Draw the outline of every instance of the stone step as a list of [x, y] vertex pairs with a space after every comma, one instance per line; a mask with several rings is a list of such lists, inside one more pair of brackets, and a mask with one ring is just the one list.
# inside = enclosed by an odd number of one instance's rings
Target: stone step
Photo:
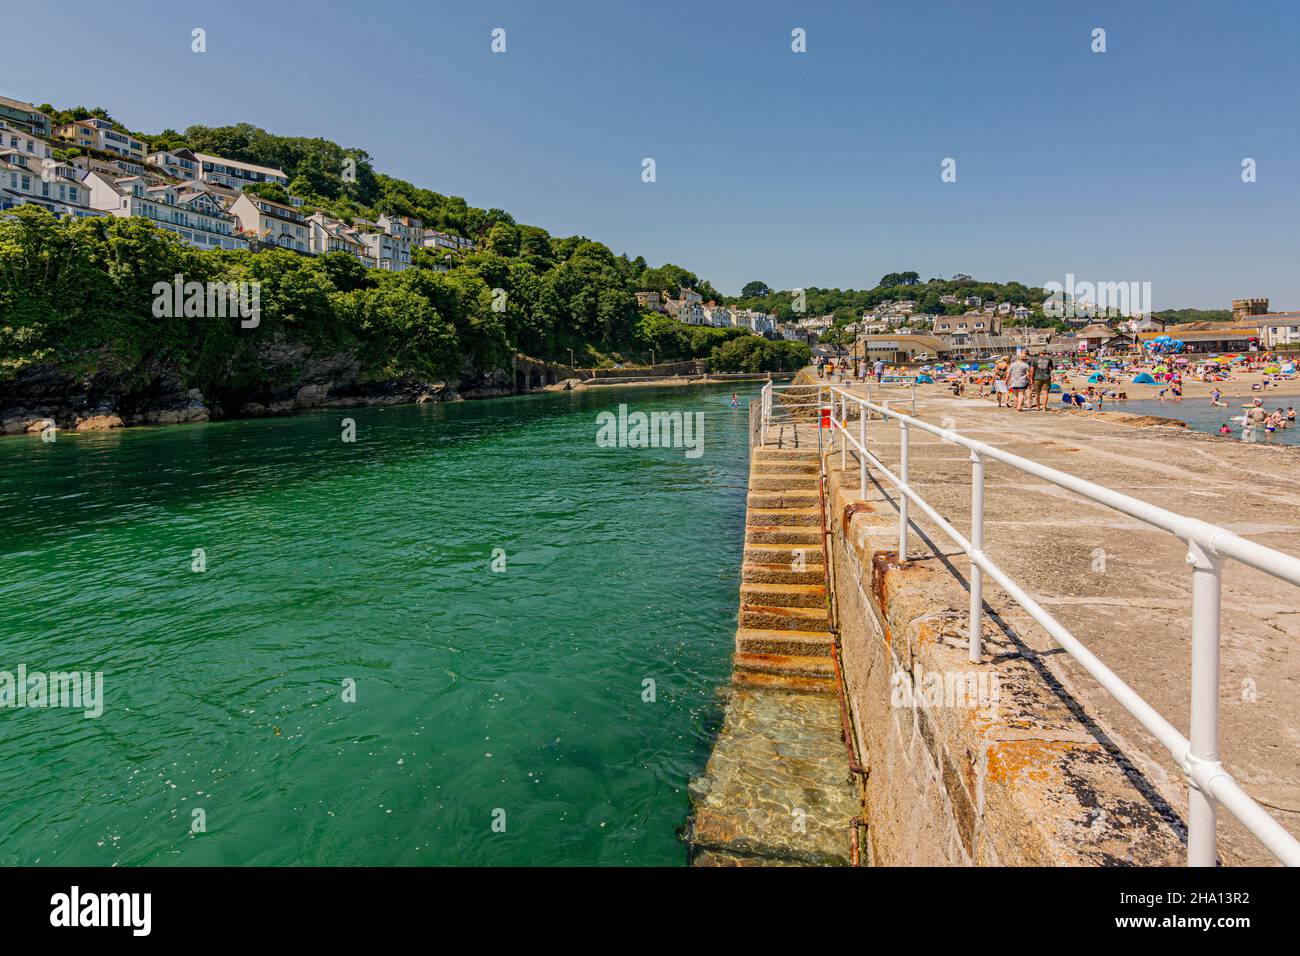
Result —
[[803, 631], [763, 628], [740, 627], [737, 632], [737, 654], [765, 654], [804, 657], [830, 657], [833, 650], [833, 636], [827, 631]]
[[690, 858], [690, 867], [808, 867], [810, 864], [802, 860], [753, 855], [701, 848], [694, 848]]
[[761, 448], [754, 451], [755, 460], [766, 461], [804, 461], [815, 464], [817, 456], [817, 448], [805, 449], [791, 449]]
[[791, 462], [758, 460], [752, 463], [751, 473], [759, 475], [785, 475], [816, 476], [818, 472], [818, 467], [815, 460], [810, 462], [796, 461]]
[[817, 632], [824, 631], [829, 625], [828, 611], [824, 608], [816, 608], [783, 607], [767, 605], [750, 605], [742, 603], [740, 611], [740, 625], [745, 628], [776, 629]]
[[780, 525], [814, 527], [820, 530], [821, 522], [821, 511], [819, 507], [812, 506], [767, 508], [749, 506], [747, 513], [747, 524], [751, 526], [767, 526]]
[[776, 492], [789, 490], [808, 491], [817, 492], [819, 484], [817, 475], [762, 475], [750, 473], [749, 484], [751, 492], [756, 491]]
[[732, 682], [734, 686], [754, 690], [777, 690], [795, 693], [814, 694], [833, 696], [837, 693], [834, 680], [821, 677], [813, 677], [738, 671], [733, 674]]
[[781, 564], [793, 570], [804, 569], [814, 566], [820, 567], [824, 564], [821, 544], [811, 544], [771, 542], [765, 543], [747, 542], [743, 559], [743, 563]]
[[821, 548], [821, 527], [748, 525], [746, 529], [746, 543], [763, 544], [781, 543]]
[[732, 660], [735, 670], [755, 673], [772, 674], [781, 674], [789, 676], [817, 677], [834, 679], [834, 667], [831, 657], [817, 657], [775, 654], [745, 654], [737, 653]]
[[[742, 565], [742, 579], [743, 583], [764, 584], [824, 584], [825, 574], [821, 565], [810, 566], [803, 570], [796, 570], [788, 564], [768, 563], [752, 563]], [[820, 558], [820, 549], [817, 556]]]
[[805, 490], [796, 490], [790, 489], [774, 491], [756, 490], [750, 492], [747, 499], [748, 509], [766, 510], [781, 509], [810, 509], [819, 510], [820, 502], [819, 493], [814, 482], [813, 488]]
[[820, 584], [750, 583], [741, 583], [741, 604], [785, 607], [826, 608], [826, 588]]
[[[694, 858], [709, 853], [716, 865], [734, 865], [741, 857], [815, 865], [848, 865], [851, 841], [849, 822], [860, 811], [857, 790], [848, 772], [838, 702], [833, 695], [791, 692], [781, 688], [751, 688], [742, 683], [733, 685], [723, 724], [703, 775], [688, 785], [693, 810], [687, 837]], [[801, 826], [792, 826], [792, 809], [800, 810]]]

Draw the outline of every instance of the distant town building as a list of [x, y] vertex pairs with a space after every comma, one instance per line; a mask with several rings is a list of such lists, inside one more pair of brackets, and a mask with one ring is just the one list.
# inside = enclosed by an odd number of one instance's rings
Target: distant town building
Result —
[[155, 226], [172, 232], [189, 245], [202, 249], [239, 249], [248, 247], [246, 239], [238, 234], [237, 219], [226, 211], [215, 197], [197, 185], [185, 184], [178, 185], [141, 176], [110, 177], [98, 172], [90, 172], [84, 182], [91, 190], [91, 205], [119, 217], [142, 216], [150, 219]]
[[1251, 316], [1268, 314], [1269, 298], [1262, 298], [1232, 299], [1232, 316], [1234, 322], [1241, 322]]
[[474, 247], [474, 241], [463, 237], [456, 236], [440, 231], [425, 228], [422, 243], [425, 247], [442, 248], [457, 251], [472, 251]]
[[201, 178], [202, 169], [201, 163], [194, 152], [187, 148], [182, 148], [172, 151], [159, 151], [148, 154], [145, 161], [173, 178], [185, 180], [193, 180]]
[[293, 207], [272, 201], [251, 193], [243, 193], [231, 206], [230, 211], [238, 221], [242, 232], [265, 243], [304, 253], [309, 253], [309, 229], [306, 217]]
[[130, 135], [116, 130], [111, 122], [95, 117], [91, 117], [62, 125], [55, 132], [56, 137], [71, 142], [77, 147], [88, 148], [119, 155], [143, 163], [148, 153], [148, 145]]
[[1259, 329], [1264, 347], [1270, 350], [1300, 344], [1300, 312], [1289, 312], [1254, 314], [1251, 321], [1259, 323]]
[[978, 312], [971, 312], [956, 316], [936, 316], [933, 325], [933, 331], [937, 334], [953, 334], [963, 332], [969, 333], [1000, 334], [1002, 330], [1002, 321], [1000, 317]]
[[13, 149], [40, 160], [53, 158], [53, 147], [51, 143], [31, 133], [24, 127], [10, 125], [0, 118], [0, 149]]
[[2, 96], [0, 96], [0, 118], [10, 127], [21, 129], [30, 134], [47, 140], [53, 137], [50, 118], [32, 104]]
[[710, 301], [703, 309], [707, 323], [714, 327], [725, 328], [732, 327], [732, 314], [730, 309]]
[[104, 214], [92, 208], [90, 188], [81, 181], [81, 173], [66, 163], [59, 163], [49, 158], [41, 158], [13, 148], [0, 149], [0, 209], [8, 209], [24, 205], [36, 205], [61, 218], [79, 218]]
[[656, 311], [662, 311], [663, 309], [660, 298], [660, 293], [652, 291], [635, 292], [638, 307], [644, 310]]
[[199, 161], [201, 170], [201, 179], [240, 189], [253, 184], [273, 183], [288, 187], [288, 177], [284, 172], [278, 169], [202, 153], [193, 153], [194, 157]]

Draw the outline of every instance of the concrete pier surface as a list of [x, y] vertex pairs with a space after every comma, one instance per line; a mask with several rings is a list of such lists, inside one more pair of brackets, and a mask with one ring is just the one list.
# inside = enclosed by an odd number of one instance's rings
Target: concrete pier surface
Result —
[[[1188, 733], [1190, 694], [1191, 574], [1184, 545], [1173, 536], [996, 462], [987, 462], [985, 492], [985, 550], [996, 563], [1184, 734]], [[983, 400], [954, 398], [935, 387], [917, 390], [917, 416], [1019, 455], [1189, 516], [1201, 518], [1265, 545], [1300, 556], [1300, 448], [1235, 442], [1168, 426], [1132, 425], [1061, 411], [1016, 413]], [[1229, 560], [1223, 575], [1221, 759], [1238, 783], [1292, 833], [1300, 836], [1300, 589]], [[1011, 629], [1093, 723], [1184, 820], [1187, 813], [1187, 786], [1167, 751], [993, 583], [985, 582], [984, 597], [996, 623]], [[910, 479], [914, 488], [963, 533], [970, 533], [970, 464], [968, 451], [914, 428], [910, 437]], [[908, 557], [966, 585], [968, 559], [914, 506]], [[867, 511], [885, 512], [861, 530], [873, 552], [897, 549], [895, 492], [884, 477], [868, 481]], [[1274, 857], [1220, 807], [1218, 845], [1220, 862], [1231, 865], [1276, 864]], [[898, 423], [872, 420], [867, 439], [874, 454], [896, 472], [901, 455]], [[858, 469], [850, 447], [847, 469], [831, 477], [843, 499], [857, 499]], [[875, 388], [874, 401], [894, 397], [893, 407], [910, 414], [910, 390]], [[815, 427], [800, 424], [801, 444], [817, 441]], [[826, 464], [840, 468], [837, 443]]]

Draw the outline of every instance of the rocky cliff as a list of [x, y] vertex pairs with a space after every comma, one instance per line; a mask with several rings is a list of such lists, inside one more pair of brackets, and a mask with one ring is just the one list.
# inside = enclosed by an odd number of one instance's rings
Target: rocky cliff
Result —
[[255, 385], [218, 385], [205, 390], [187, 386], [178, 370], [158, 365], [128, 376], [100, 369], [81, 374], [51, 365], [32, 366], [0, 384], [0, 435], [41, 430], [51, 424], [61, 429], [85, 431], [136, 425], [182, 424], [232, 417], [258, 417], [311, 408], [454, 401], [467, 397], [487, 397], [512, 393], [512, 381], [508, 371], [467, 371], [457, 383], [430, 382], [411, 378], [376, 380], [363, 376], [358, 358], [350, 352], [315, 356], [305, 344], [277, 343], [261, 353], [256, 374], [243, 376]]

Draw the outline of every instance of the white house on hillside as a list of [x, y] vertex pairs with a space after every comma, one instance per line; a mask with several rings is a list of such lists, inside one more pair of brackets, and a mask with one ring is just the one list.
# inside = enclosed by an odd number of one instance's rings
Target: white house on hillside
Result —
[[225, 211], [217, 199], [205, 191], [189, 185], [178, 185], [136, 176], [112, 178], [96, 171], [86, 175], [85, 183], [90, 189], [92, 207], [120, 217], [141, 216], [150, 219], [155, 225], [178, 235], [182, 241], [201, 249], [238, 249], [247, 247], [247, 241], [238, 235], [235, 217]]

